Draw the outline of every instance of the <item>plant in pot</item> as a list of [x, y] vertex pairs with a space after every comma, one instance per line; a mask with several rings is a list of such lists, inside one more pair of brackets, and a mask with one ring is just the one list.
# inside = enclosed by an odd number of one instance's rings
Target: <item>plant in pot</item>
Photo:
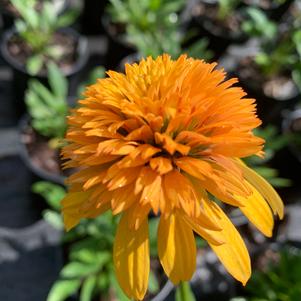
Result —
[[[17, 9], [13, 5], [11, 0], [0, 0], [0, 15], [2, 19], [2, 26], [4, 30], [5, 30], [13, 26], [15, 18], [21, 17]], [[55, 11], [60, 14], [68, 5], [68, 0], [51, 0], [54, 6]], [[40, 11], [43, 4], [44, 0], [40, 0], [36, 2], [35, 10]], [[32, 0], [23, 0], [24, 3], [28, 2], [32, 2]]]
[[127, 0], [123, 1], [119, 0], [110, 0], [110, 4], [108, 7], [108, 14], [107, 18], [103, 18], [103, 23], [109, 38], [109, 48], [107, 60], [108, 66], [110, 69], [116, 67], [120, 60], [129, 54], [135, 52], [135, 46], [129, 38], [133, 33], [137, 35], [137, 32], [147, 36], [151, 33], [166, 37], [167, 37], [171, 29], [177, 27], [179, 23], [179, 19], [178, 14], [185, 5], [185, 0], [178, 0], [174, 1], [170, 0], [158, 0], [160, 1], [148, 0], [143, 1]]
[[[61, 167], [61, 162], [59, 154], [62, 141], [65, 136], [66, 126], [66, 117], [69, 112], [69, 107], [74, 105], [73, 97], [68, 97], [68, 82], [60, 70], [52, 61], [47, 67], [48, 71], [49, 88], [44, 85], [36, 79], [32, 79], [29, 83], [29, 87], [26, 93], [25, 100], [28, 109], [29, 115], [22, 118], [20, 123], [21, 141], [21, 155], [25, 163], [36, 176], [43, 179], [55, 182], [60, 184], [64, 184], [64, 173]], [[79, 98], [83, 92], [83, 87], [95, 82], [97, 78], [104, 77], [104, 67], [97, 67], [92, 70], [87, 78], [87, 82], [79, 86], [77, 91]]]
[[191, 42], [190, 41], [194, 34], [193, 32], [180, 31], [177, 25], [161, 31], [142, 31], [134, 27], [129, 28], [127, 35], [128, 35], [127, 39], [134, 45], [137, 50], [138, 51], [125, 57], [120, 63], [118, 69], [123, 70], [125, 63], [132, 63], [137, 62], [143, 57], [151, 56], [154, 58], [167, 52], [171, 57], [176, 58], [185, 53], [189, 56], [209, 61], [213, 57], [213, 53], [208, 48], [208, 41], [205, 37]]
[[14, 95], [14, 100], [16, 104], [16, 109], [22, 112], [22, 103], [28, 80], [33, 77], [37, 77], [42, 81], [46, 82], [47, 76], [46, 66], [51, 62], [55, 62], [59, 67], [70, 82], [75, 80], [78, 74], [84, 66], [88, 57], [87, 41], [76, 32], [69, 28], [64, 28], [73, 22], [77, 13], [71, 10], [62, 15], [58, 15], [52, 2], [45, 1], [40, 11], [35, 10], [37, 0], [26, 1], [20, 0], [11, 0], [11, 2], [21, 15], [15, 22], [15, 27], [7, 31], [4, 35], [1, 47], [3, 57], [12, 68], [14, 77], [12, 84]]
[[241, 8], [241, 0], [194, 0], [189, 7], [189, 13], [191, 20], [191, 27], [196, 28], [199, 32], [199, 36], [208, 36], [210, 41], [209, 48], [213, 50], [217, 59], [220, 56], [225, 53], [225, 49], [232, 43], [241, 43], [246, 41], [247, 37], [241, 29], [241, 25], [243, 21], [243, 12]]
[[260, 37], [259, 44], [259, 51], [253, 56], [247, 56], [240, 61], [237, 68], [238, 76], [249, 95], [257, 99], [259, 117], [265, 122], [272, 122], [279, 123], [280, 120], [279, 115], [282, 109], [294, 106], [299, 96], [300, 91], [292, 78], [292, 73], [296, 67], [296, 65], [300, 59], [300, 55], [297, 50], [298, 48], [297, 42], [295, 37], [299, 30], [293, 26], [284, 30], [280, 30], [273, 22], [269, 20], [263, 12], [257, 9], [253, 8], [248, 10], [249, 19], [244, 22], [243, 28], [251, 37]]
[[21, 141], [21, 156], [26, 164], [34, 174], [41, 178], [58, 183], [63, 184], [64, 180], [63, 173], [60, 166], [59, 150], [66, 131], [66, 119], [69, 109], [67, 101], [68, 85], [67, 81], [57, 66], [53, 63], [49, 63], [48, 67], [48, 71], [50, 90], [37, 80], [33, 78], [29, 83], [29, 87], [26, 93], [25, 100], [28, 109], [29, 115], [23, 118], [20, 123]]

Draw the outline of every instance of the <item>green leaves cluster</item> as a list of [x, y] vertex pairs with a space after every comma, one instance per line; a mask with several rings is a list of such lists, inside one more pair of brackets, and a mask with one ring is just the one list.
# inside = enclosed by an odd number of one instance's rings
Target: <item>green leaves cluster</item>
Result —
[[207, 39], [201, 39], [188, 48], [183, 49], [182, 45], [185, 41], [185, 33], [179, 30], [180, 19], [179, 12], [184, 8], [186, 1], [182, 0], [141, 0], [143, 1], [127, 0], [123, 1], [119, 0], [110, 0], [110, 4], [108, 11], [114, 23], [124, 25], [126, 29], [126, 33], [125, 38], [128, 42], [136, 47], [140, 55], [144, 57], [149, 56], [156, 57], [164, 53], [169, 53], [173, 58], [177, 58], [180, 54], [185, 53], [192, 56], [207, 59], [212, 58], [212, 53], [206, 49], [208, 44]]
[[[79, 225], [63, 236], [63, 242], [69, 246], [68, 257], [68, 261], [61, 271], [59, 278], [54, 284], [49, 293], [47, 301], [62, 301], [73, 295], [78, 296], [80, 301], [88, 301], [92, 300], [94, 296], [105, 296], [113, 294], [118, 301], [129, 301], [120, 288], [115, 277], [112, 254], [115, 233], [118, 223], [118, 218], [108, 212], [94, 219], [84, 219]], [[66, 194], [65, 189], [58, 185], [44, 181], [33, 184], [32, 190], [43, 197], [49, 206], [43, 213], [44, 219], [48, 221], [55, 228], [63, 230], [63, 224], [62, 217], [60, 213], [60, 202]], [[149, 224], [150, 238], [150, 251], [152, 256], [157, 256], [156, 236], [158, 224], [158, 219], [152, 219]], [[151, 270], [149, 282], [149, 291], [155, 294], [159, 289], [159, 284], [157, 278]]]
[[292, 250], [286, 249], [280, 253], [280, 261], [275, 263], [270, 263], [266, 271], [255, 271], [246, 287], [249, 297], [243, 298], [241, 297], [232, 299], [231, 301], [296, 301], [300, 300], [301, 292], [301, 255], [299, 250]]
[[37, 0], [10, 0], [12, 4], [18, 11], [21, 17], [15, 20], [15, 26], [18, 34], [26, 44], [32, 50], [32, 55], [27, 62], [27, 68], [29, 72], [34, 75], [38, 73], [42, 68], [46, 58], [47, 58], [53, 61], [57, 61], [63, 56], [63, 51], [61, 47], [53, 43], [53, 34], [59, 29], [68, 26], [73, 23], [77, 15], [76, 10], [70, 10], [60, 16], [52, 1], [42, 1], [42, 6], [40, 10], [37, 9], [39, 1]]
[[50, 88], [48, 88], [37, 80], [34, 79], [29, 82], [29, 87], [26, 93], [25, 100], [31, 119], [31, 123], [34, 129], [40, 134], [49, 138], [61, 139], [64, 137], [66, 130], [66, 116], [68, 112], [67, 98], [68, 90], [68, 82], [58, 67], [53, 63], [49, 63], [47, 68], [48, 70], [48, 79]]
[[259, 38], [260, 44], [260, 51], [255, 57], [254, 61], [259, 67], [263, 74], [268, 77], [280, 75], [285, 72], [291, 72], [294, 80], [300, 90], [301, 88], [301, 30], [300, 28], [301, 22], [300, 18], [293, 19], [287, 22], [286, 28], [279, 25], [269, 19], [264, 11], [255, 7], [249, 7], [245, 10], [246, 16], [246, 20], [242, 23], [242, 28], [249, 36]]

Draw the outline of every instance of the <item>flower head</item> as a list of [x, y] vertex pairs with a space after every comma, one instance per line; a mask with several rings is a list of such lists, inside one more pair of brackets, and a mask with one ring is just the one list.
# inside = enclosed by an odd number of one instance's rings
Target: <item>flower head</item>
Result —
[[160, 217], [158, 232], [158, 255], [164, 271], [175, 284], [190, 279], [196, 268], [196, 250], [194, 232], [206, 239], [228, 271], [238, 280], [245, 284], [251, 273], [249, 254], [238, 232], [212, 196], [223, 202], [240, 208], [249, 220], [266, 236], [272, 236], [273, 213], [283, 217], [283, 204], [276, 192], [265, 180], [238, 159], [256, 154], [262, 155], [263, 140], [253, 135], [252, 130], [260, 125], [253, 99], [244, 98], [245, 94], [241, 88], [233, 86], [237, 79], [225, 80], [225, 72], [215, 69], [216, 65], [182, 56], [174, 62], [167, 54], [154, 59], [149, 57], [138, 64], [126, 65], [125, 74], [109, 71], [108, 78], [100, 80], [86, 90], [85, 99], [80, 102], [81, 106], [69, 117], [68, 144], [63, 151], [67, 167], [80, 167], [79, 171], [69, 177], [70, 193], [62, 200], [64, 220], [67, 229], [74, 227], [83, 218], [93, 218], [110, 209], [115, 214], [121, 214], [114, 244], [114, 262], [117, 278], [122, 288], [129, 297], [140, 300], [144, 297], [148, 286], [149, 261], [148, 215], [151, 211]]

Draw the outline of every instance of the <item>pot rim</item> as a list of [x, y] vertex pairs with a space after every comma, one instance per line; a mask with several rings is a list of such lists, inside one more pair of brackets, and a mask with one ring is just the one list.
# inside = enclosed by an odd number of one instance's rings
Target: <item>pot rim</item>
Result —
[[[56, 32], [61, 32], [66, 33], [70, 35], [73, 35], [78, 42], [76, 50], [77, 54], [78, 52], [78, 57], [71, 69], [67, 72], [63, 72], [64, 76], [69, 77], [77, 73], [85, 66], [87, 62], [89, 57], [88, 46], [88, 41], [86, 37], [81, 35], [76, 31], [70, 27], [62, 28]], [[31, 76], [27, 71], [24, 65], [20, 64], [17, 60], [15, 60], [8, 50], [7, 45], [8, 40], [17, 32], [15, 27], [13, 27], [4, 32], [3, 37], [1, 43], [0, 50], [4, 59], [15, 69], [24, 74]], [[38, 73], [38, 74], [31, 77], [34, 77], [46, 79], [48, 77], [46, 73]]]
[[41, 179], [56, 183], [61, 185], [65, 185], [64, 182], [66, 178], [66, 177], [49, 172], [43, 169], [32, 163], [32, 161], [27, 149], [26, 145], [22, 141], [22, 135], [27, 127], [29, 127], [30, 118], [28, 114], [24, 114], [21, 118], [18, 124], [19, 146], [20, 153], [19, 151], [19, 153], [22, 160], [29, 170], [31, 171]]

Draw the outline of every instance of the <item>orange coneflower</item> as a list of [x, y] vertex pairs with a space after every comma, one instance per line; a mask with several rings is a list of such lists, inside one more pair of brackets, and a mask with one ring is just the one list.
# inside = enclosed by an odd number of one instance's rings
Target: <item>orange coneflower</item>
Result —
[[80, 167], [79, 171], [69, 177], [70, 191], [62, 202], [65, 226], [68, 230], [78, 224], [81, 218], [94, 218], [110, 208], [114, 214], [121, 214], [114, 245], [114, 261], [117, 278], [122, 288], [128, 297], [140, 300], [144, 297], [148, 286], [149, 261], [148, 215], [151, 211], [160, 217], [158, 232], [158, 252], [160, 261], [167, 276], [176, 284], [190, 279], [195, 270], [196, 262], [196, 250], [194, 232], [206, 239], [228, 271], [238, 280], [245, 284], [251, 272], [249, 255], [243, 240], [229, 219], [210, 195], [225, 203], [238, 207], [255, 226], [266, 236], [272, 236], [273, 220], [272, 212], [283, 218], [283, 204], [276, 192], [264, 179], [241, 162], [239, 158], [256, 154], [262, 156], [263, 139], [253, 135], [252, 130], [260, 125], [261, 121], [256, 117], [254, 100], [246, 98], [243, 89], [232, 86], [238, 79], [225, 80], [225, 72], [215, 69], [216, 65], [182, 56], [174, 62], [167, 54], [154, 59], [149, 57], [138, 64], [126, 65], [125, 74], [109, 71], [108, 77], [87, 88], [84, 100], [80, 101], [81, 106], [69, 117], [68, 144], [63, 151], [64, 158], [68, 160], [65, 167]]

